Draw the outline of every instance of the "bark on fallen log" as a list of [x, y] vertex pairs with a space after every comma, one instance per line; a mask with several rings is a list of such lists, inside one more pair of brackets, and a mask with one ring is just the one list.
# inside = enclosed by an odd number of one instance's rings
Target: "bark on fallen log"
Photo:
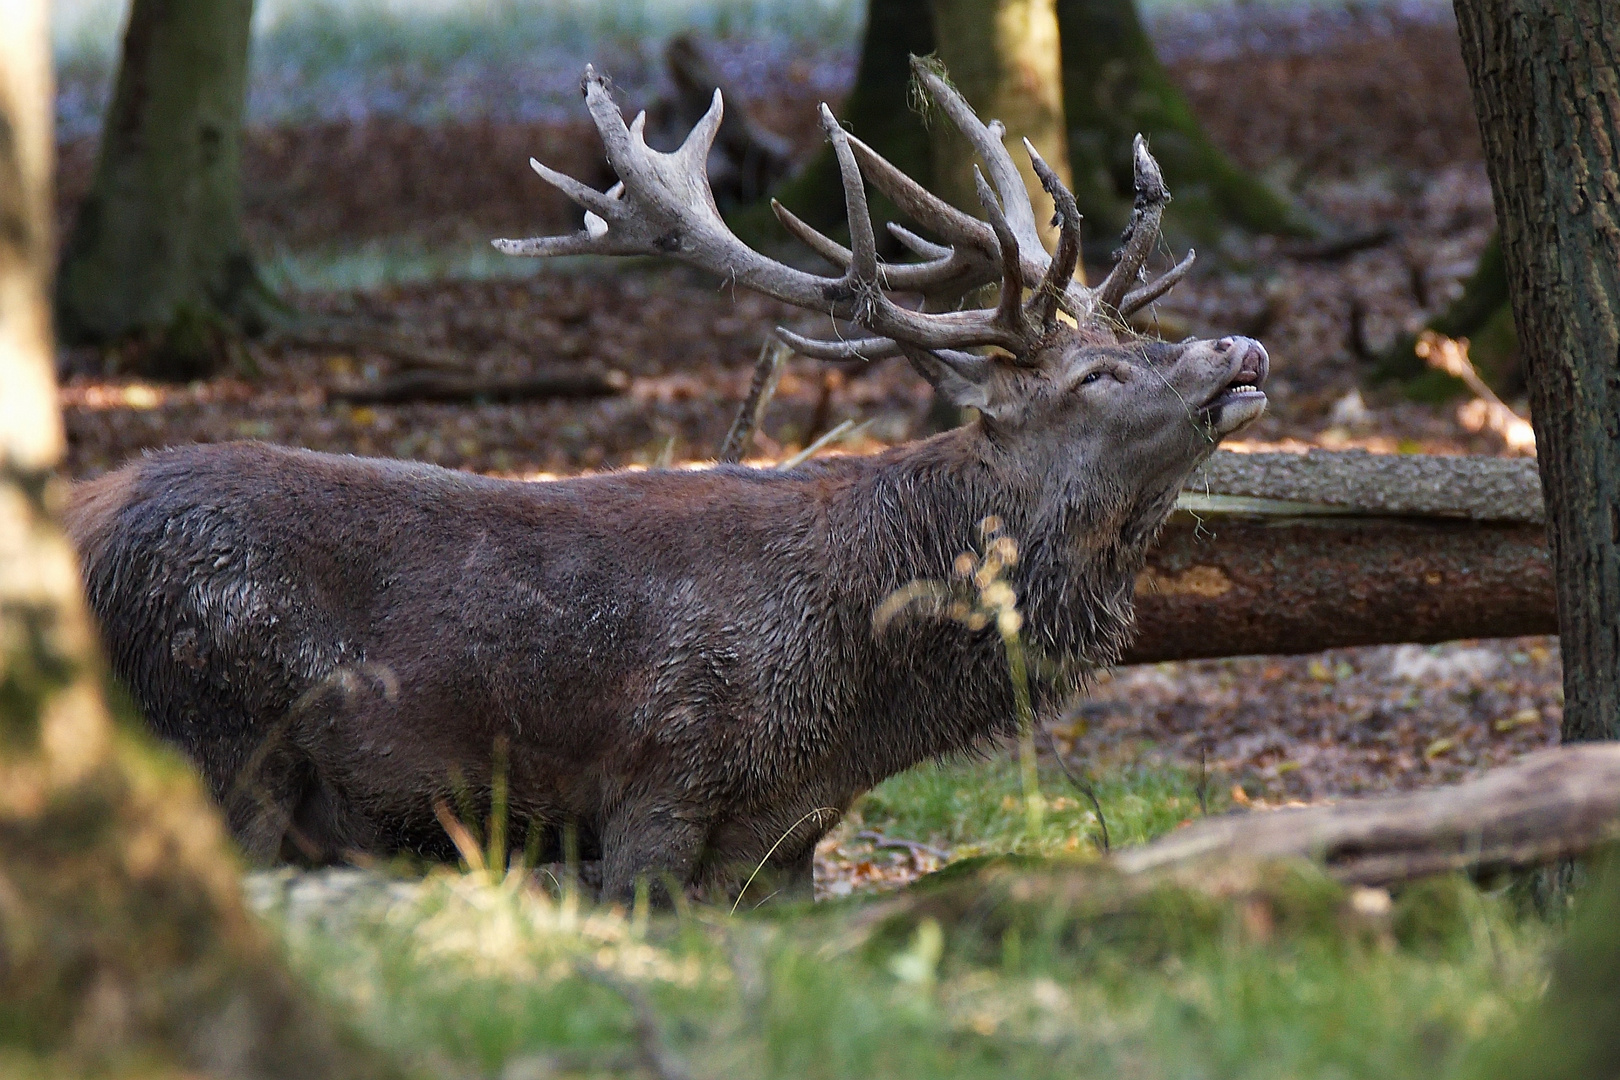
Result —
[[1557, 633], [1556, 600], [1535, 463], [1524, 459], [1459, 458], [1355, 453], [1241, 454], [1222, 452], [1188, 483], [1173, 517], [1136, 582], [1137, 636], [1124, 664], [1236, 655], [1308, 653], [1336, 647]]
[[486, 379], [419, 372], [398, 376], [374, 385], [328, 391], [328, 400], [357, 404], [394, 404], [414, 402], [457, 403], [478, 401], [501, 403], [558, 398], [580, 399], [611, 396], [624, 393], [630, 382], [624, 373], [569, 369], [512, 379]]
[[1598, 743], [1547, 749], [1462, 784], [1400, 795], [1357, 799], [1336, 805], [1237, 814], [1200, 821], [1147, 846], [1115, 855], [1114, 864], [1127, 875], [1289, 858], [1313, 859], [1334, 877], [1349, 884], [1387, 885], [1457, 870], [1489, 872], [1530, 867], [1584, 854], [1620, 836], [1620, 744]]

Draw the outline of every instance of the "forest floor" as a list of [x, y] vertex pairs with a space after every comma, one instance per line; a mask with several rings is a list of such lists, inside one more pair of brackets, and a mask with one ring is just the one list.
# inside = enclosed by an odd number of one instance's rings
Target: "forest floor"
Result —
[[[253, 437], [325, 450], [405, 457], [505, 476], [533, 478], [712, 456], [729, 424], [765, 335], [777, 323], [817, 333], [816, 319], [679, 269], [581, 262], [555, 266], [501, 260], [488, 251], [488, 237], [560, 232], [578, 226], [572, 210], [528, 171], [528, 155], [600, 183], [594, 135], [566, 100], [530, 116], [464, 107], [432, 116], [362, 101], [301, 118], [270, 114], [249, 131], [245, 171], [250, 234], [290, 306], [349, 328], [350, 341], [281, 340], [250, 345], [242, 372], [180, 387], [103, 376], [105, 357], [85, 351], [65, 355], [63, 397], [73, 475], [92, 476], [149, 447]], [[1237, 159], [1351, 232], [1388, 228], [1386, 240], [1360, 250], [1325, 254], [1282, 242], [1234, 240], [1208, 256], [1156, 311], [1176, 335], [1241, 332], [1261, 338], [1272, 355], [1271, 410], [1235, 448], [1362, 448], [1377, 452], [1509, 454], [1500, 436], [1471, 422], [1465, 401], [1421, 405], [1369, 380], [1371, 354], [1456, 296], [1493, 226], [1492, 202], [1448, 9], [1422, 4], [1295, 9], [1248, 5], [1159, 14], [1153, 27], [1161, 50], [1215, 139]], [[1240, 658], [1122, 669], [1104, 677], [1075, 711], [1052, 728], [1053, 746], [1076, 767], [1197, 775], [1200, 798], [1274, 805], [1455, 780], [1557, 740], [1562, 700], [1557, 640], [1541, 639], [1348, 649], [1311, 657]], [[899, 362], [850, 371], [793, 358], [754, 447], [763, 464], [791, 453], [847, 418], [867, 424], [840, 452], [865, 452], [926, 433], [929, 389]], [[848, 54], [773, 55], [745, 41], [715, 40], [709, 46], [756, 111], [807, 150], [814, 145], [813, 103], [842, 93], [852, 69]], [[502, 379], [572, 368], [623, 373], [625, 392], [596, 400], [350, 405], [342, 396], [425, 366]], [[894, 885], [930, 865], [912, 851], [876, 849], [852, 821], [824, 847], [823, 891]], [[65, 223], [93, 165], [94, 135], [62, 123], [61, 213]], [[632, 99], [656, 93], [656, 63], [645, 59], [621, 85]], [[406, 72], [387, 84], [415, 102], [432, 96]], [[948, 853], [969, 842], [965, 836], [911, 835]], [[87, 94], [67, 71], [64, 101]]]

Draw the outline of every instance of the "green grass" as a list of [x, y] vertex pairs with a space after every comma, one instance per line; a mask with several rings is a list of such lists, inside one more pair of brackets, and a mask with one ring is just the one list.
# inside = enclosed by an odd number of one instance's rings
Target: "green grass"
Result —
[[[1046, 807], [1043, 831], [1036, 837], [1028, 835], [1017, 766], [1012, 760], [998, 757], [992, 760], [925, 765], [896, 776], [869, 792], [855, 808], [852, 816], [860, 825], [889, 835], [947, 845], [963, 856], [1008, 853], [1057, 856], [1100, 847], [1101, 828], [1089, 799], [1055, 768], [1042, 770], [1040, 784]], [[1201, 814], [1198, 778], [1181, 770], [1127, 767], [1096, 777], [1093, 789], [1102, 808], [1111, 841], [1115, 846], [1144, 843]], [[1226, 809], [1226, 795], [1209, 789], [1204, 798], [1210, 813]]]
[[[921, 769], [883, 784], [857, 807], [863, 825], [980, 851], [1022, 853], [1014, 862], [983, 860], [900, 893], [741, 916], [706, 908], [646, 918], [478, 875], [439, 871], [413, 887], [361, 883], [342, 902], [310, 903], [307, 882], [268, 906], [295, 963], [330, 998], [355, 1011], [364, 1030], [431, 1072], [501, 1077], [630, 1074], [637, 1068], [634, 1014], [624, 988], [653, 1004], [665, 1045], [685, 1059], [695, 1077], [873, 1078], [920, 1077], [1430, 1078], [1463, 1075], [1489, 1033], [1508, 1030], [1542, 987], [1550, 928], [1459, 878], [1412, 888], [1381, 914], [1308, 867], [1278, 869], [1230, 900], [1175, 886], [1136, 887], [1094, 861], [1036, 859], [1091, 828], [1082, 811], [1052, 813], [1040, 838], [1023, 836], [1015, 767], [1001, 761]], [[1104, 776], [1098, 791], [1117, 836], [1133, 844], [1174, 827], [1197, 800], [1191, 777], [1143, 769]]]

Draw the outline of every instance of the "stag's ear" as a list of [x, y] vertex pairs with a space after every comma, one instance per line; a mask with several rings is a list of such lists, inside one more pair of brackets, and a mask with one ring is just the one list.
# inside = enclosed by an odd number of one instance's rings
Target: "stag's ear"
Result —
[[914, 369], [938, 391], [959, 408], [975, 408], [988, 415], [999, 416], [1009, 404], [998, 391], [994, 363], [986, 358], [967, 353], [950, 350], [925, 350], [903, 345], [904, 353]]

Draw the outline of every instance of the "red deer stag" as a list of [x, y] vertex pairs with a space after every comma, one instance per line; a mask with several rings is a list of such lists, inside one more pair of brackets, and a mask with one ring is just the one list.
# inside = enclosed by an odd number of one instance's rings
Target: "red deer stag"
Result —
[[[1138, 141], [1135, 211], [1116, 266], [1094, 290], [1075, 283], [1079, 218], [1072, 196], [1030, 148], [1062, 229], [1053, 257], [1042, 248], [1031, 203], [997, 125], [984, 125], [940, 76], [919, 66], [922, 84], [976, 148], [995, 185], [978, 180], [986, 223], [935, 198], [820, 112], [841, 167], [852, 243], [847, 250], [780, 210], [786, 227], [843, 269], [836, 277], [803, 272], [751, 251], [722, 224], [705, 182], [705, 154], [721, 120], [721, 97], [675, 153], [649, 150], [639, 117], [626, 126], [605, 81], [587, 68], [583, 94], [620, 182], [604, 194], [534, 163], [535, 170], [587, 210], [584, 230], [571, 236], [495, 242], [510, 254], [664, 254], [789, 303], [856, 324], [869, 336], [827, 343], [784, 334], [799, 352], [826, 358], [902, 356], [938, 389], [979, 416], [965, 427], [870, 456], [813, 461], [783, 472], [740, 467], [610, 474], [545, 483], [504, 482], [417, 464], [320, 454], [253, 443], [181, 447], [150, 455], [77, 490], [69, 517], [113, 665], [155, 730], [197, 762], [250, 857], [323, 863], [357, 852], [449, 852], [433, 806], [463, 787], [488, 806], [494, 745], [504, 743], [513, 829], [534, 828], [553, 852], [566, 829], [584, 860], [599, 859], [604, 896], [631, 896], [640, 876], [719, 896], [762, 860], [791, 893], [809, 889], [814, 845], [857, 795], [900, 770], [1016, 731], [1013, 690], [996, 634], [937, 617], [874, 624], [874, 610], [910, 582], [949, 578], [983, 519], [995, 514], [1021, 555], [1008, 571], [1030, 645], [1075, 679], [1117, 658], [1131, 630], [1133, 578], [1184, 480], [1221, 439], [1264, 411], [1265, 350], [1245, 337], [1165, 343], [1133, 335], [1120, 319], [1165, 293], [1192, 258], [1153, 283], [1140, 283], [1167, 197], [1156, 163]], [[862, 175], [944, 244], [895, 230], [920, 262], [878, 261]], [[958, 310], [963, 294], [999, 281], [999, 301], [987, 310]], [[924, 311], [901, 306], [888, 293], [923, 294]]]

